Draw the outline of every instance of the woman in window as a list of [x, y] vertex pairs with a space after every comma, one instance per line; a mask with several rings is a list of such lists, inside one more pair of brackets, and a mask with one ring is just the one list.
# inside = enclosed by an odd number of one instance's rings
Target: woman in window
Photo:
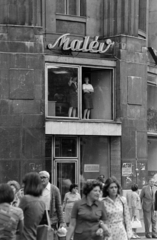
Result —
[[76, 184], [71, 184], [69, 190], [70, 191], [66, 193], [64, 198], [63, 205], [63, 211], [65, 211], [65, 222], [68, 227], [70, 222], [71, 216], [71, 212], [75, 201], [80, 200], [81, 198], [80, 194], [78, 192], [78, 185]]
[[31, 173], [26, 174], [23, 180], [24, 188], [24, 196], [21, 200], [19, 207], [23, 210], [24, 214], [24, 229], [21, 235], [20, 240], [36, 240], [37, 234], [37, 227], [41, 221], [44, 214], [46, 208], [45, 204], [42, 200], [41, 198], [43, 187], [39, 174], [35, 172], [31, 172]]
[[85, 119], [89, 119], [90, 115], [91, 109], [93, 109], [93, 105], [92, 94], [94, 92], [94, 88], [93, 87], [89, 82], [89, 78], [87, 77], [85, 77], [84, 81], [86, 82], [83, 85], [83, 92], [84, 108], [84, 113], [83, 118]]
[[107, 218], [105, 222], [107, 225], [111, 233], [111, 237], [108, 239], [115, 240], [127, 240], [131, 238], [132, 236], [131, 222], [130, 219], [129, 211], [126, 200], [120, 196], [121, 192], [121, 188], [120, 185], [115, 177], [111, 177], [106, 180], [105, 185], [103, 190], [103, 194], [105, 198], [101, 201], [104, 203], [105, 208], [107, 212]]
[[77, 81], [77, 77], [73, 77], [75, 78], [70, 78], [69, 83], [68, 81], [69, 89], [69, 94], [70, 98], [69, 105], [70, 103], [69, 111], [68, 113], [69, 117], [76, 117], [76, 111], [78, 104], [77, 96], [78, 86]]

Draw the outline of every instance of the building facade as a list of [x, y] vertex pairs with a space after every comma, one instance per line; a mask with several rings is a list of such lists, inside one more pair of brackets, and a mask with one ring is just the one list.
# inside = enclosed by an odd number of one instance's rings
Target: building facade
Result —
[[[156, 10], [157, 5], [155, 0], [120, 0], [116, 1], [112, 0], [46, 0], [35, 1], [25, 0], [0, 0], [1, 5], [0, 24], [0, 61], [1, 65], [0, 76], [0, 110], [0, 181], [4, 182], [13, 179], [20, 181], [25, 173], [31, 171], [38, 171], [45, 169], [51, 173], [51, 181], [59, 187], [63, 197], [71, 182], [77, 182], [81, 191], [83, 181], [96, 178], [102, 173], [106, 178], [112, 175], [116, 176], [122, 184], [124, 189], [129, 189], [133, 181], [137, 182], [141, 188], [146, 182], [148, 175], [152, 175], [155, 170], [156, 136], [156, 105], [155, 101], [156, 85], [156, 76], [157, 72], [152, 52], [156, 46], [156, 32], [152, 32], [157, 28]], [[93, 90], [88, 94], [88, 87]]]

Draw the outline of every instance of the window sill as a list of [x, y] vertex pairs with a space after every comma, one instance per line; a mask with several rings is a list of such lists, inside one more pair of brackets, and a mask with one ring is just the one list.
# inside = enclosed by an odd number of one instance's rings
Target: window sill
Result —
[[78, 16], [64, 15], [56, 14], [56, 19], [59, 20], [69, 21], [76, 22], [81, 22], [86, 23], [86, 17]]
[[63, 118], [56, 118], [58, 117], [54, 118], [56, 117], [47, 116], [46, 119], [47, 122], [64, 122], [62, 121], [67, 122], [73, 122], [78, 123], [76, 122], [83, 123], [109, 123], [113, 124], [113, 123], [117, 124], [121, 124], [121, 121], [117, 119], [118, 120], [102, 119], [87, 119], [71, 118], [66, 117], [68, 118], [61, 117]]
[[139, 29], [138, 32], [138, 36], [144, 39], [146, 39], [146, 32], [143, 31]]

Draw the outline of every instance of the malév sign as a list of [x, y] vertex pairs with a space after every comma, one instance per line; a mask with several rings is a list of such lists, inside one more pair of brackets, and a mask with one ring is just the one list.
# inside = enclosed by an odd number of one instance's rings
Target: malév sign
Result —
[[111, 39], [104, 40], [106, 41], [104, 42], [98, 42], [99, 36], [95, 36], [94, 40], [92, 41], [90, 41], [90, 36], [85, 36], [83, 40], [81, 40], [75, 39], [71, 41], [69, 36], [71, 35], [68, 33], [65, 34], [61, 35], [55, 42], [54, 44], [48, 44], [47, 48], [51, 50], [54, 49], [58, 44], [58, 47], [62, 47], [63, 50], [68, 50], [84, 52], [97, 53], [104, 53], [108, 51], [110, 47], [112, 47], [114, 44], [115, 43], [111, 41]]

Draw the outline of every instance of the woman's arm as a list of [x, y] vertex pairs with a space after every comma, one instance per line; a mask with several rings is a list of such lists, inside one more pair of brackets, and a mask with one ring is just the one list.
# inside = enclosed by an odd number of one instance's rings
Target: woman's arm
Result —
[[66, 193], [63, 201], [63, 213], [65, 211], [65, 207], [67, 202], [67, 195]]
[[70, 240], [74, 233], [74, 232], [76, 225], [76, 219], [75, 218], [71, 218], [70, 224], [68, 230], [66, 237], [66, 240]]
[[92, 85], [90, 87], [90, 92], [94, 92], [94, 89]]
[[18, 227], [18, 234], [21, 235], [23, 231], [24, 223], [24, 221], [23, 220], [19, 220]]

